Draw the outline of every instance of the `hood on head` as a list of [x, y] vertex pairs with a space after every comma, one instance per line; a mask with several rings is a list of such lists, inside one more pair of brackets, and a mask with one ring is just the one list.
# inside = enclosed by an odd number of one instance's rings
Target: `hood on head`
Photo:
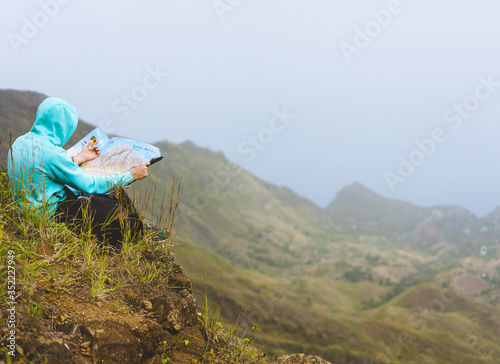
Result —
[[65, 101], [58, 98], [51, 97], [44, 100], [38, 108], [34, 125], [30, 132], [48, 138], [53, 145], [62, 146], [71, 138], [77, 127], [78, 123], [78, 116], [75, 108]]

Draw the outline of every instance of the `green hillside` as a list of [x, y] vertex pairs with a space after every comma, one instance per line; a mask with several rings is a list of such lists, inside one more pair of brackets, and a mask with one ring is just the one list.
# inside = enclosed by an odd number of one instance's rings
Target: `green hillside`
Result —
[[[199, 147], [190, 142], [175, 144], [165, 141], [158, 144], [166, 158], [151, 169], [153, 178], [134, 184], [137, 200], [150, 202], [149, 219], [161, 215], [161, 202], [173, 179], [182, 177], [180, 215], [176, 224], [176, 259], [190, 278], [201, 301], [206, 288], [212, 303], [218, 302], [218, 286], [222, 287], [222, 316], [228, 324], [234, 323], [244, 311], [239, 327], [250, 334], [254, 325], [261, 329], [256, 341], [270, 353], [304, 352], [319, 355], [336, 363], [395, 363], [500, 363], [500, 342], [498, 330], [500, 319], [500, 251], [498, 247], [500, 215], [497, 211], [481, 220], [463, 208], [451, 206], [423, 207], [381, 197], [359, 184], [348, 186], [340, 192], [330, 206], [324, 210], [290, 190], [263, 181], [228, 161], [223, 154]], [[16, 135], [30, 130], [40, 95], [13, 91], [0, 91], [0, 131], [6, 126], [17, 125]], [[78, 131], [79, 135], [85, 134], [93, 127], [81, 122]]]
[[158, 197], [173, 178], [183, 176], [182, 186], [180, 232], [181, 236], [201, 248], [206, 249], [239, 267], [275, 273], [302, 260], [303, 254], [316, 245], [319, 238], [323, 240], [336, 230], [333, 221], [326, 220], [322, 210], [306, 199], [301, 198], [285, 187], [278, 187], [260, 180], [237, 166], [232, 164], [221, 154], [197, 147], [189, 142], [178, 145], [165, 142], [157, 144], [165, 155], [165, 160], [151, 172], [160, 176]]

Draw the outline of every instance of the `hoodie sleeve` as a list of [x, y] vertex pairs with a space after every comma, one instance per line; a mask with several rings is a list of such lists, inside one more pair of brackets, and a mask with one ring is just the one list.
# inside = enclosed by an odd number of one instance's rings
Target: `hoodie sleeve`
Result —
[[107, 193], [115, 187], [122, 187], [133, 182], [132, 174], [129, 172], [122, 174], [117, 174], [104, 177], [95, 177], [87, 174], [76, 164], [70, 158], [66, 151], [61, 151], [54, 156], [48, 166], [45, 166], [49, 175], [56, 181], [82, 191], [86, 194]]

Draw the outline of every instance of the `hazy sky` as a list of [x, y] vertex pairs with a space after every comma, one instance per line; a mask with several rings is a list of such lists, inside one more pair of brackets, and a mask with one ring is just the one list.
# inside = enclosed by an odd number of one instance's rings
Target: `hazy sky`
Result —
[[81, 117], [92, 124], [111, 125], [117, 134], [152, 142], [166, 139], [176, 143], [189, 139], [201, 146], [223, 151], [228, 158], [265, 180], [289, 187], [325, 207], [344, 185], [358, 181], [382, 195], [423, 205], [459, 204], [482, 216], [500, 204], [500, 8], [497, 0], [393, 0], [389, 1], [345, 0], [218, 0], [214, 1], [128, 0], [44, 0], [3, 2], [0, 18], [0, 88], [32, 90], [63, 98], [75, 105]]

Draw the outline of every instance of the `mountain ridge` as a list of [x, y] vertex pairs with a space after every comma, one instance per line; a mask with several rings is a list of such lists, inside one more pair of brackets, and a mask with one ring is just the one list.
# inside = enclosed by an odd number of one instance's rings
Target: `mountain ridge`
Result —
[[[186, 142], [179, 144], [164, 141], [157, 144], [165, 154], [165, 160], [151, 168], [150, 179], [135, 183], [130, 192], [140, 198], [148, 188], [156, 190], [149, 198], [161, 202], [164, 191], [169, 191], [172, 178], [182, 177], [181, 200], [175, 251], [178, 261], [192, 281], [196, 291], [207, 292], [210, 302], [217, 302], [219, 285], [228, 293], [221, 316], [228, 322], [235, 323], [242, 311], [249, 310], [240, 323], [246, 328], [265, 326], [258, 341], [272, 354], [295, 352], [315, 353], [338, 364], [364, 364], [375, 359], [382, 349], [380, 343], [392, 345], [401, 331], [409, 332], [416, 341], [416, 346], [402, 351], [401, 358], [391, 358], [396, 363], [417, 363], [428, 359], [415, 348], [427, 345], [437, 363], [495, 363], [494, 359], [478, 359], [464, 346], [469, 335], [465, 329], [475, 325], [480, 328], [473, 332], [491, 353], [495, 353], [496, 339], [480, 333], [486, 323], [479, 318], [499, 308], [493, 297], [500, 296], [500, 276], [495, 269], [500, 266], [499, 231], [500, 218], [494, 213], [489, 220], [480, 220], [464, 209], [451, 206], [420, 207], [400, 201], [396, 202], [378, 195], [360, 184], [346, 186], [332, 202], [331, 210], [323, 209], [289, 189], [266, 182], [230, 162], [223, 154]], [[411, 306], [412, 300], [404, 297], [420, 296], [420, 304], [430, 304], [444, 286], [468, 302], [468, 309], [450, 305], [452, 322], [445, 312], [435, 312], [435, 323], [443, 323], [426, 332], [432, 339], [426, 337], [408, 323], [408, 317], [423, 306]], [[161, 214], [160, 202], [147, 212], [149, 220]], [[78, 132], [86, 134], [95, 127], [81, 122]], [[463, 323], [464, 330], [450, 331], [453, 321]], [[481, 256], [482, 246], [488, 248], [486, 257]], [[25, 128], [31, 127], [32, 120], [24, 120]], [[449, 361], [463, 356], [463, 360]]]
[[[0, 162], [5, 162], [9, 139], [8, 130], [12, 130], [13, 134], [13, 140], [30, 129], [34, 121], [37, 107], [47, 96], [44, 94], [33, 91], [25, 91], [10, 89], [0, 89], [0, 124], [5, 127], [0, 132], [0, 140], [2, 144], [0, 147]], [[351, 201], [346, 201], [350, 204], [359, 203], [359, 196], [354, 195], [361, 194], [367, 199], [363, 202], [373, 203], [376, 199], [380, 205], [381, 202], [389, 204], [394, 208], [398, 206], [406, 209], [417, 208], [452, 208], [456, 205], [444, 205], [418, 206], [412, 203], [396, 199], [392, 199], [384, 197], [358, 182], [354, 182], [340, 189], [331, 203], [324, 208], [319, 206], [308, 198], [301, 195], [287, 186], [279, 186], [255, 176], [254, 177], [276, 188], [281, 188], [293, 193], [298, 198], [306, 200], [317, 207], [330, 213], [342, 215], [342, 211], [339, 211], [338, 205], [345, 203], [345, 198], [347, 194], [353, 197]], [[79, 118], [79, 125], [78, 129], [67, 144], [68, 146], [73, 144], [96, 127]], [[227, 163], [231, 163], [226, 157], [222, 151], [216, 151], [206, 147], [202, 147], [189, 140], [184, 140], [180, 145], [193, 150], [198, 150], [208, 152], [223, 157]], [[172, 143], [167, 140], [163, 140], [155, 143], [159, 145]], [[18, 122], [20, 115], [25, 121], [23, 124]], [[500, 206], [492, 210], [489, 214], [500, 208]], [[384, 206], [386, 210], [390, 210], [391, 207]]]
[[[164, 141], [155, 144], [163, 150], [166, 159], [152, 168], [151, 173], [166, 179], [184, 176], [181, 203], [183, 224], [188, 228], [184, 237], [194, 241], [207, 241], [212, 251], [239, 265], [256, 269], [265, 260], [276, 269], [298, 261], [301, 251], [317, 244], [317, 238], [341, 234], [365, 234], [386, 237], [389, 243], [396, 247], [403, 245], [420, 249], [426, 249], [444, 239], [454, 241], [457, 246], [466, 247], [467, 254], [475, 248], [478, 243], [470, 243], [471, 236], [485, 235], [483, 231], [486, 226], [492, 239], [498, 239], [500, 222], [491, 217], [479, 219], [466, 209], [454, 206], [438, 206], [422, 207], [406, 202], [381, 196], [358, 182], [350, 184], [339, 191], [330, 205], [323, 209], [307, 198], [299, 195], [286, 186], [278, 186], [261, 179], [228, 160], [222, 152], [198, 146], [190, 140], [179, 144]], [[7, 126], [0, 129], [1, 148], [0, 153], [6, 157], [5, 141], [8, 128], [12, 128], [14, 138], [31, 128], [38, 104], [46, 95], [30, 92], [0, 90], [0, 125]], [[95, 127], [80, 119], [78, 128], [67, 145], [74, 144]], [[472, 235], [457, 234], [456, 216], [460, 216], [463, 231], [470, 231]], [[133, 185], [140, 193], [143, 183], [139, 182]], [[234, 245], [234, 236], [238, 236], [238, 244]], [[298, 251], [290, 251], [288, 247], [292, 247]], [[167, 189], [166, 183], [159, 183]], [[237, 221], [232, 214], [238, 216]]]

